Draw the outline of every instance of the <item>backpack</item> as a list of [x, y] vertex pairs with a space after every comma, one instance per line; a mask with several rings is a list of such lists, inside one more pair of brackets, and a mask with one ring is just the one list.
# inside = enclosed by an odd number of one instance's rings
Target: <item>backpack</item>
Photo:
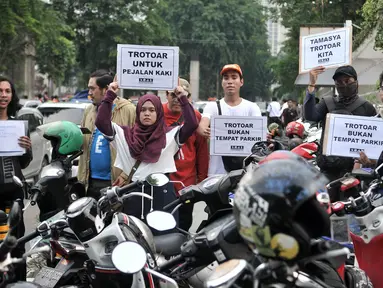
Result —
[[[352, 168], [354, 162], [355, 161], [351, 158], [336, 156], [326, 156], [322, 154], [324, 152], [320, 148], [317, 159], [317, 163], [318, 167], [324, 170], [340, 170]], [[327, 107], [328, 113], [337, 114], [354, 115], [353, 112], [358, 108], [363, 105], [368, 101], [363, 98], [359, 97], [354, 101], [351, 105], [347, 106], [341, 103], [337, 103], [332, 96], [322, 97]], [[325, 133], [322, 132], [320, 143], [320, 147], [323, 147], [323, 138]]]
[[[227, 172], [232, 172], [230, 171], [242, 169], [243, 165], [243, 160], [244, 162], [245, 157], [231, 156], [222, 156], [221, 155], [224, 166], [224, 167]], [[220, 104], [220, 100], [216, 100], [218, 111], [218, 115], [222, 116], [222, 112]]]

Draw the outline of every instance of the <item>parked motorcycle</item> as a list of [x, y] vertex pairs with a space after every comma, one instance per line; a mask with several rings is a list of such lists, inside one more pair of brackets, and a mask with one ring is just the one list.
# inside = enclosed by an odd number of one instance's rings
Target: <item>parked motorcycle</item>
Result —
[[85, 196], [85, 189], [84, 185], [77, 181], [77, 178], [72, 176], [72, 167], [73, 163], [83, 152], [81, 148], [83, 142], [81, 129], [73, 123], [65, 121], [58, 121], [40, 126], [37, 128], [40, 135], [51, 141], [52, 149], [52, 162], [41, 170], [41, 178], [29, 189], [30, 199], [30, 203], [32, 206], [37, 204], [40, 211], [40, 221], [46, 220], [69, 206], [69, 204], [80, 198]]
[[42, 249], [38, 249], [30, 251], [24, 254], [20, 259], [16, 258], [12, 258], [10, 254], [17, 245], [17, 240], [13, 234], [19, 223], [21, 221], [22, 213], [20, 205], [16, 200], [12, 206], [8, 215], [7, 227], [9, 228], [7, 233], [3, 241], [0, 245], [0, 287], [25, 287], [25, 285], [29, 285], [28, 287], [41, 287], [37, 285], [31, 284], [30, 285], [26, 282], [21, 282], [13, 283], [14, 279], [14, 267], [24, 262], [28, 256], [37, 253], [42, 252], [46, 252], [49, 248], [45, 247]]
[[[152, 233], [145, 223], [134, 217], [119, 212], [125, 199], [136, 196], [152, 199], [152, 197], [142, 192], [131, 192], [131, 190], [144, 185], [159, 186], [165, 185], [169, 180], [164, 174], [151, 174], [147, 178], [145, 183], [138, 182], [132, 183], [122, 188], [115, 187], [104, 189], [101, 197], [98, 202], [92, 198], [85, 197], [77, 200], [70, 205], [63, 217], [52, 222], [46, 221], [42, 222], [33, 233], [24, 237], [18, 241], [27, 241], [39, 235], [48, 240], [53, 251], [51, 256], [54, 257], [58, 253], [61, 258], [55, 267], [45, 267], [36, 275], [34, 283], [52, 287], [60, 287], [64, 285], [77, 285], [81, 287], [104, 287], [108, 286], [119, 287], [159, 287], [158, 281], [153, 279], [149, 274], [143, 271], [132, 275], [125, 275], [116, 270], [111, 259], [113, 248], [119, 243], [127, 241], [136, 241], [145, 248], [148, 258], [148, 267], [156, 268], [155, 243], [165, 243], [171, 238], [167, 235], [153, 237]], [[76, 239], [70, 239], [70, 233], [74, 233]], [[67, 235], [66, 229], [72, 230]]]
[[[370, 171], [369, 176], [370, 178], [374, 177], [378, 179], [372, 181], [366, 193], [361, 192], [359, 197], [350, 197], [348, 201], [340, 201], [332, 204], [333, 213], [339, 216], [343, 216], [349, 214], [353, 215], [353, 221], [349, 227], [349, 231], [355, 253], [355, 266], [358, 266], [365, 271], [371, 280], [372, 284], [376, 287], [383, 287], [383, 278], [380, 269], [383, 264], [383, 259], [375, 252], [380, 250], [383, 245], [383, 227], [382, 223], [383, 207], [383, 184], [378, 172], [383, 166], [382, 164], [375, 170]], [[363, 175], [364, 177], [366, 172], [364, 169]]]
[[[241, 259], [233, 259], [226, 262], [217, 267], [204, 286], [210, 288], [237, 287], [252, 287], [256, 288], [287, 287], [323, 288], [338, 287], [342, 287], [342, 282], [337, 273], [319, 260], [324, 260], [329, 262], [333, 265], [337, 265], [346, 259], [349, 252], [347, 248], [340, 248], [337, 246], [333, 247], [328, 241], [318, 240], [312, 242], [312, 256], [302, 260], [298, 263], [289, 263], [282, 261], [264, 259], [266, 261], [258, 266], [248, 261]], [[316, 273], [325, 275], [327, 283], [332, 283], [332, 285], [326, 284], [321, 278], [316, 276]], [[360, 287], [371, 287], [369, 286], [357, 286]], [[348, 287], [358, 287], [356, 286], [345, 286]]]

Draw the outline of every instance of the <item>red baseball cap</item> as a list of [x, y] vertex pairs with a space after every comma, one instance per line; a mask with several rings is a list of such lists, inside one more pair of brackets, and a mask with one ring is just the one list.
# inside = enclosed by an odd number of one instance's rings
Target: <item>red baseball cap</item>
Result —
[[231, 71], [235, 71], [239, 73], [242, 78], [243, 76], [242, 71], [239, 65], [237, 64], [228, 64], [226, 65], [222, 68], [222, 69], [220, 73], [221, 76], [228, 71], [233, 70]]

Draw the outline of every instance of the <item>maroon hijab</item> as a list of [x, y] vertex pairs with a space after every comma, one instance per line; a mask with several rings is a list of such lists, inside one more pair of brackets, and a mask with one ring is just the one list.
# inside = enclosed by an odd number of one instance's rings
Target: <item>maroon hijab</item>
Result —
[[[137, 160], [147, 163], [155, 163], [159, 160], [162, 150], [166, 145], [166, 133], [170, 130], [165, 124], [163, 107], [159, 97], [151, 94], [146, 94], [139, 99], [136, 109], [136, 120], [133, 128], [125, 130], [125, 137], [128, 144], [131, 156]], [[148, 101], [152, 102], [157, 112], [157, 120], [152, 126], [144, 126], [140, 121], [140, 114], [143, 104]]]

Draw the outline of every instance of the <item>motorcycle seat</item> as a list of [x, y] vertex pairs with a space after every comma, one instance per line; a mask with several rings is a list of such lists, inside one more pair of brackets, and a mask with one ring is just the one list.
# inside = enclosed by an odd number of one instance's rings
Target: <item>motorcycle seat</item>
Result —
[[187, 239], [185, 235], [180, 233], [172, 233], [163, 235], [155, 236], [154, 235], [154, 240], [156, 251], [156, 253], [161, 254], [166, 257], [169, 257], [177, 255], [181, 253], [181, 247], [184, 242], [186, 242]]

